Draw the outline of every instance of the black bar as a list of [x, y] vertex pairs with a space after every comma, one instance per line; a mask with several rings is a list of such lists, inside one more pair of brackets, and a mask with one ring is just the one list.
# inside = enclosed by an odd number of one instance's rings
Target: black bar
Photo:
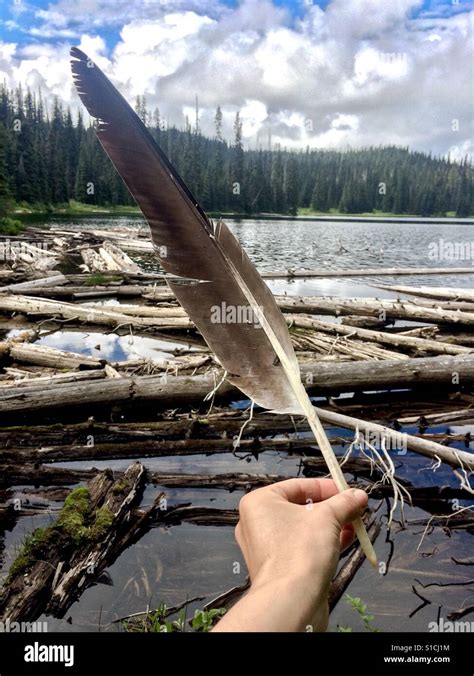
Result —
[[[300, 672], [307, 669], [316, 676], [330, 674], [365, 674], [375, 676], [380, 674], [472, 676], [474, 672], [472, 656], [473, 642], [471, 633], [448, 634], [444, 633], [404, 634], [365, 633], [289, 634], [264, 634], [132, 633], [0, 633], [0, 676], [12, 676], [36, 674], [72, 674], [123, 674], [132, 675], [157, 672], [172, 668], [181, 674], [186, 667], [190, 669], [189, 673], [222, 673], [230, 667], [236, 668], [245, 676], [249, 670], [254, 670], [257, 661], [265, 667], [265, 674], [274, 668], [278, 674], [286, 664], [285, 671]], [[74, 661], [69, 667], [63, 662], [25, 662], [26, 656], [38, 659], [60, 657]], [[73, 646], [73, 654], [68, 650], [64, 650], [64, 646]], [[59, 647], [50, 653], [49, 646]]]

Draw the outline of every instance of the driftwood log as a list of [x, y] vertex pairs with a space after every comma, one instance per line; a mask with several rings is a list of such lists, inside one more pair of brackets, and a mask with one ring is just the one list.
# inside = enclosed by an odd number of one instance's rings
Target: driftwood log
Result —
[[[148, 527], [150, 517], [158, 507], [157, 501], [146, 511], [134, 509], [141, 496], [145, 478], [145, 469], [140, 463], [135, 463], [117, 480], [109, 470], [96, 475], [88, 484], [87, 515], [83, 501], [78, 503], [77, 512], [67, 520], [63, 509], [57, 521], [40, 535], [36, 530], [36, 545], [32, 545], [19, 566], [14, 564], [13, 572], [0, 592], [0, 617], [3, 622], [33, 621], [44, 613], [62, 617], [73, 601], [79, 597], [87, 587], [91, 586], [103, 570], [114, 561], [118, 554]], [[88, 529], [86, 534], [79, 530], [72, 530], [77, 521], [77, 514], [83, 516], [84, 525], [80, 528]], [[53, 547], [49, 541], [54, 541]]]
[[338, 324], [322, 321], [306, 315], [298, 314], [294, 315], [287, 313], [286, 318], [289, 325], [309, 329], [313, 329], [335, 335], [349, 336], [359, 338], [362, 340], [372, 342], [429, 353], [450, 355], [474, 353], [473, 349], [459, 345], [454, 345], [437, 340], [415, 337], [400, 333], [391, 333], [351, 326], [344, 324]]
[[[0, 413], [41, 410], [69, 406], [82, 406], [88, 404], [106, 404], [135, 401], [152, 401], [166, 407], [201, 403], [221, 380], [220, 372], [211, 371], [203, 375], [191, 376], [169, 374], [154, 376], [126, 376], [104, 382], [97, 381], [59, 384], [46, 390], [41, 390], [34, 384], [25, 383], [17, 394], [14, 386], [0, 387]], [[456, 355], [398, 361], [387, 360], [364, 362], [321, 362], [305, 363], [301, 365], [302, 380], [309, 391], [319, 394], [408, 387], [418, 387], [434, 385], [448, 389], [456, 389], [474, 382], [474, 355]], [[241, 393], [225, 381], [218, 389], [217, 395], [219, 399], [242, 399]]]
[[315, 297], [300, 299], [293, 299], [289, 296], [279, 299], [279, 307], [286, 312], [302, 312], [311, 314], [348, 315], [374, 316], [380, 319], [401, 319], [413, 321], [420, 321], [438, 324], [452, 324], [462, 326], [474, 326], [474, 311], [468, 312], [449, 310], [437, 307], [427, 307], [414, 301], [375, 299], [346, 299], [338, 297]]

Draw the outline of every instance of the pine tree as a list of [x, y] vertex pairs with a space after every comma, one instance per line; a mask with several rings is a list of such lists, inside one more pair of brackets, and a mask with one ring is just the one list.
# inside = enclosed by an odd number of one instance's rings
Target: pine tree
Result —
[[6, 172], [6, 163], [5, 152], [7, 141], [7, 132], [2, 122], [0, 122], [0, 218], [6, 215], [10, 207], [10, 196]]
[[222, 141], [222, 125], [223, 117], [222, 112], [220, 106], [218, 106], [215, 115], [214, 120], [216, 132], [216, 138], [218, 141]]

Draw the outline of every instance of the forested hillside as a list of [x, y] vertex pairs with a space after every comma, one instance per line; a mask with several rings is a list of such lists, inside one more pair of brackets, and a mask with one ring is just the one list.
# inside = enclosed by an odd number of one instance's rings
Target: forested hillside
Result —
[[[280, 148], [244, 150], [242, 140], [242, 125], [237, 113], [232, 144], [222, 138], [222, 115], [219, 107], [216, 112], [214, 139], [206, 138], [200, 132], [199, 123], [186, 121], [185, 130], [165, 126], [158, 109], [148, 112], [144, 98], [138, 97], [136, 110], [206, 211], [222, 212], [296, 214], [300, 208], [322, 211], [337, 210], [343, 213], [363, 213], [375, 210], [400, 214], [441, 215], [452, 212], [461, 217], [474, 214], [473, 193], [473, 167], [467, 160], [457, 163], [445, 158], [437, 158], [405, 148], [383, 147], [361, 149], [292, 151]], [[0, 91], [0, 211], [6, 212], [14, 202], [40, 203], [47, 205], [61, 204], [72, 200], [99, 205], [127, 205], [133, 203], [127, 191], [95, 138], [92, 126], [86, 127], [80, 115], [76, 118], [57, 101], [48, 115], [40, 96], [20, 88], [13, 92], [3, 87]]]

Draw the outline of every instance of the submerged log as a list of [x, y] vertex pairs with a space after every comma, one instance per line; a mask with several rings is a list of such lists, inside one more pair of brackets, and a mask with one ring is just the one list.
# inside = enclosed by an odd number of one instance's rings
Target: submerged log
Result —
[[98, 470], [74, 470], [45, 465], [43, 466], [35, 464], [21, 464], [9, 462], [0, 465], [0, 487], [6, 487], [15, 485], [32, 486], [68, 486], [89, 479], [95, 475]]
[[[44, 446], [33, 448], [12, 447], [0, 450], [0, 463], [15, 462], [25, 463], [54, 462], [95, 460], [99, 461], [124, 458], [131, 458], [156, 457], [186, 455], [210, 455], [228, 453], [234, 451], [234, 443], [232, 439], [215, 439], [135, 440], [132, 444], [100, 443], [77, 445], [66, 445]], [[290, 449], [294, 452], [307, 450], [316, 443], [304, 438], [301, 439], [242, 439], [236, 451], [257, 454], [267, 450]]]
[[[365, 559], [365, 555], [360, 546], [356, 546], [353, 552], [347, 560], [342, 565], [332, 583], [330, 588], [328, 601], [330, 613], [332, 611], [353, 579]], [[367, 530], [371, 542], [374, 543], [380, 531], [381, 525], [379, 520], [374, 520]]]
[[288, 432], [309, 431], [309, 426], [305, 418], [298, 419], [282, 415], [262, 414], [256, 415], [249, 421], [247, 416], [230, 410], [223, 414], [214, 414], [189, 417], [183, 416], [177, 419], [120, 423], [98, 422], [92, 419], [83, 423], [50, 425], [25, 425], [0, 428], [0, 447], [6, 450], [15, 446], [23, 449], [41, 446], [59, 446], [63, 445], [84, 446], [88, 438], [92, 436], [95, 443], [126, 444], [136, 441], [150, 440], [157, 441], [171, 439], [225, 439], [229, 436], [237, 435], [242, 427], [246, 423], [242, 433], [242, 438]]

